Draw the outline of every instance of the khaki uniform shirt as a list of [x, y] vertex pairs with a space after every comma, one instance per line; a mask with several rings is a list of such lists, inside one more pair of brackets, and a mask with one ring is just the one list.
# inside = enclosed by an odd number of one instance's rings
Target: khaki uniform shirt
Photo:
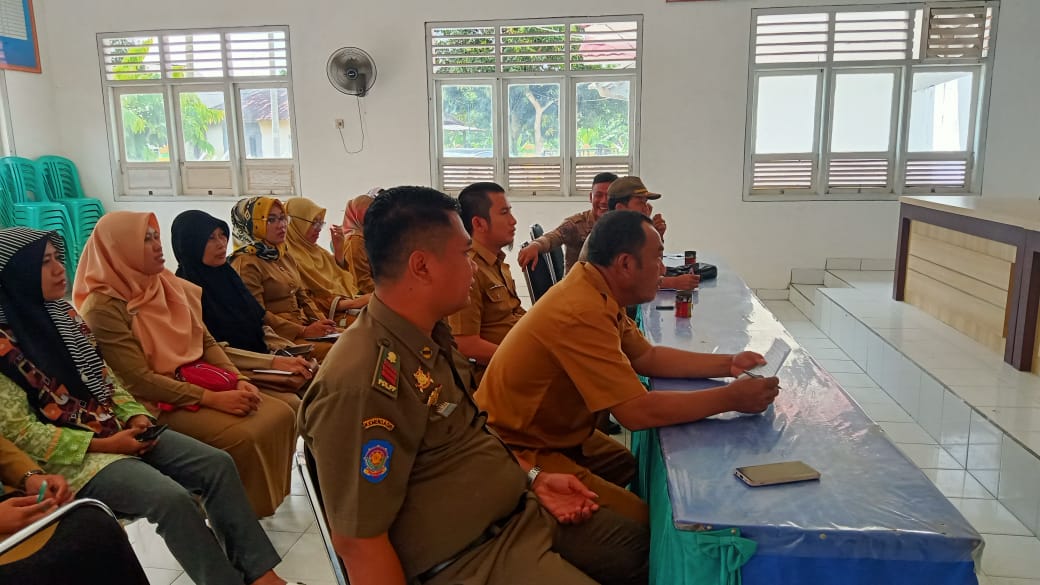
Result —
[[371, 269], [365, 246], [364, 234], [353, 233], [345, 239], [343, 253], [342, 264], [353, 276], [360, 295], [374, 292], [374, 281], [371, 274]]
[[13, 492], [28, 471], [41, 469], [32, 459], [13, 443], [0, 435], [0, 483], [2, 483], [2, 493]]
[[273, 261], [264, 260], [254, 255], [240, 254], [231, 259], [232, 267], [238, 272], [248, 290], [267, 311], [264, 317], [264, 324], [271, 326], [279, 336], [292, 340], [300, 337], [306, 325], [315, 320], [325, 318], [325, 314], [315, 303], [309, 290], [304, 287], [296, 264], [287, 255]]
[[501, 441], [487, 431], [484, 418], [469, 395], [469, 374], [464, 357], [453, 349], [449, 328], [440, 322], [429, 336], [373, 297], [368, 306], [334, 346], [304, 398], [299, 418], [301, 433], [313, 453], [327, 513], [333, 531], [347, 537], [367, 538], [387, 533], [409, 580], [456, 554], [480, 536], [490, 524], [511, 514], [525, 494], [526, 475]]
[[470, 302], [466, 307], [449, 317], [447, 321], [455, 336], [478, 335], [483, 339], [492, 343], [500, 344], [506, 335], [526, 312], [521, 306], [514, 281], [510, 273], [509, 266], [503, 262], [505, 255], [501, 252], [495, 253], [474, 240], [469, 256], [477, 266], [473, 284], [470, 289]]
[[556, 228], [533, 241], [538, 243], [541, 249], [547, 251], [565, 245], [565, 267], [568, 272], [579, 259], [579, 255], [585, 241], [591, 232], [595, 222], [593, 211], [590, 209], [568, 217]]
[[578, 446], [592, 434], [595, 428], [595, 412], [607, 409], [642, 395], [646, 392], [630, 362], [652, 347], [613, 297], [603, 277], [594, 266], [583, 262], [575, 265], [563, 280], [548, 291], [513, 329], [496, 351], [484, 375], [476, 396], [479, 405], [488, 411], [488, 424], [510, 445], [517, 448], [562, 449]]

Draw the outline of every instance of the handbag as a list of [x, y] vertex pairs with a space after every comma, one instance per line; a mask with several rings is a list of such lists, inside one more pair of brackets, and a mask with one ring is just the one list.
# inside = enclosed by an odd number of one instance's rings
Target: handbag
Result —
[[[224, 391], [236, 389], [238, 382], [238, 374], [199, 360], [178, 367], [174, 375], [177, 380], [189, 383], [211, 391]], [[158, 401], [157, 406], [161, 411], [169, 412], [178, 408], [172, 404]], [[189, 405], [182, 408], [189, 411], [194, 412], [199, 410], [199, 405]]]

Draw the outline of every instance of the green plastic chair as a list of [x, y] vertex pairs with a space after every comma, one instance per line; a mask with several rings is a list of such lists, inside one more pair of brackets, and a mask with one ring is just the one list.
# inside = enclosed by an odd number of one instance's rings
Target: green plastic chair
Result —
[[62, 204], [48, 201], [42, 177], [32, 160], [19, 157], [1, 157], [0, 162], [0, 191], [3, 199], [1, 203], [9, 212], [11, 225], [58, 232], [66, 243], [66, 267], [69, 272], [74, 274], [82, 246], [78, 239], [68, 212]]
[[35, 162], [45, 184], [47, 193], [51, 200], [61, 204], [67, 209], [77, 236], [78, 247], [82, 248], [91, 234], [96, 224], [105, 213], [102, 203], [98, 199], [87, 197], [84, 193], [75, 164], [69, 159], [58, 156], [49, 155], [39, 157]]

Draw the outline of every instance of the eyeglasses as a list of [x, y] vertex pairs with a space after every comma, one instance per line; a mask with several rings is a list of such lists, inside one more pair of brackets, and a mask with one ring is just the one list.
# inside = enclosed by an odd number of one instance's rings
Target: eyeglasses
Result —
[[317, 227], [319, 230], [327, 225], [327, 221], [316, 222], [316, 221], [296, 216], [292, 216], [291, 215], [292, 219], [305, 222]]
[[269, 225], [272, 225], [280, 223], [289, 224], [289, 217], [285, 215], [275, 216], [269, 215], [266, 220]]

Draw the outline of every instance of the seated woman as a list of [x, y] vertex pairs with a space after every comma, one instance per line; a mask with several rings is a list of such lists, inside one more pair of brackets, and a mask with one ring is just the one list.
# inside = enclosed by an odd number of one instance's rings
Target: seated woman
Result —
[[273, 356], [269, 354], [294, 345], [292, 341], [284, 339], [263, 325], [265, 310], [248, 291], [237, 273], [227, 262], [227, 247], [229, 232], [227, 223], [202, 211], [190, 210], [177, 215], [171, 227], [174, 253], [179, 263], [176, 275], [197, 285], [202, 289], [202, 316], [205, 326], [218, 342], [226, 343], [225, 352], [239, 369], [273, 369], [293, 372], [294, 376], [251, 374], [251, 381], [263, 390], [299, 392], [312, 376], [311, 364], [302, 357]]
[[[138, 440], [154, 424], [154, 419], [110, 374], [89, 329], [63, 298], [66, 284], [62, 241], [56, 234], [22, 228], [0, 229], [0, 342], [0, 433], [40, 463], [48, 473], [63, 475], [76, 496], [101, 500], [118, 514], [128, 517], [144, 517], [158, 525], [158, 531], [190, 577], [198, 584], [286, 583], [272, 571], [280, 560], [252, 510], [229, 455], [170, 429], [158, 439]], [[191, 494], [200, 494], [206, 517]], [[286, 405], [271, 400], [287, 412]]]
[[[148, 585], [148, 580], [136, 557], [125, 532], [116, 520], [102, 509], [95, 507], [79, 507], [72, 509], [66, 508], [60, 519], [0, 555], [0, 583], [45, 583], [49, 585], [78, 585], [82, 583], [104, 583], [114, 585]], [[49, 515], [72, 497], [65, 478], [59, 475], [45, 474], [33, 460], [13, 443], [0, 436], [0, 480], [3, 484], [3, 494], [0, 498], [0, 547], [9, 546], [8, 536]], [[42, 488], [45, 499], [37, 501]]]
[[354, 198], [348, 204], [344, 214], [343, 224], [344, 240], [342, 246], [342, 253], [337, 255], [337, 262], [343, 268], [351, 272], [354, 278], [358, 290], [363, 294], [371, 294], [374, 290], [374, 282], [371, 275], [371, 270], [365, 246], [364, 233], [364, 216], [373, 199], [373, 194], [365, 194]]
[[360, 295], [352, 275], [338, 265], [332, 254], [316, 244], [325, 224], [326, 209], [320, 207], [309, 199], [297, 197], [286, 201], [285, 209], [290, 218], [286, 242], [289, 253], [297, 265], [304, 284], [310, 290], [315, 301], [327, 317], [344, 326], [353, 321], [353, 316], [347, 312], [366, 306], [370, 295]]
[[[74, 301], [95, 334], [102, 353], [127, 390], [163, 425], [227, 452], [233, 457], [257, 517], [270, 516], [289, 492], [291, 460], [296, 436], [294, 410], [285, 401], [273, 399], [262, 400], [262, 396], [282, 397], [280, 393], [261, 395], [257, 388], [240, 375], [219, 344], [211, 337], [201, 320], [201, 292], [198, 287], [166, 271], [156, 218], [153, 214], [120, 211], [107, 213], [98, 223], [83, 252], [73, 290]], [[200, 361], [223, 370], [231, 379], [232, 390], [216, 391], [211, 379], [203, 386], [183, 380], [185, 371], [195, 371]]]
[[[265, 322], [280, 336], [300, 343], [340, 331], [332, 320], [326, 318], [303, 283], [296, 262], [287, 255], [285, 243], [289, 219], [279, 199], [264, 197], [252, 197], [240, 201], [232, 208], [232, 223], [234, 231], [235, 247], [231, 259], [231, 265], [237, 271], [248, 290], [266, 311]], [[331, 348], [331, 343], [315, 342], [314, 355], [321, 361]]]

